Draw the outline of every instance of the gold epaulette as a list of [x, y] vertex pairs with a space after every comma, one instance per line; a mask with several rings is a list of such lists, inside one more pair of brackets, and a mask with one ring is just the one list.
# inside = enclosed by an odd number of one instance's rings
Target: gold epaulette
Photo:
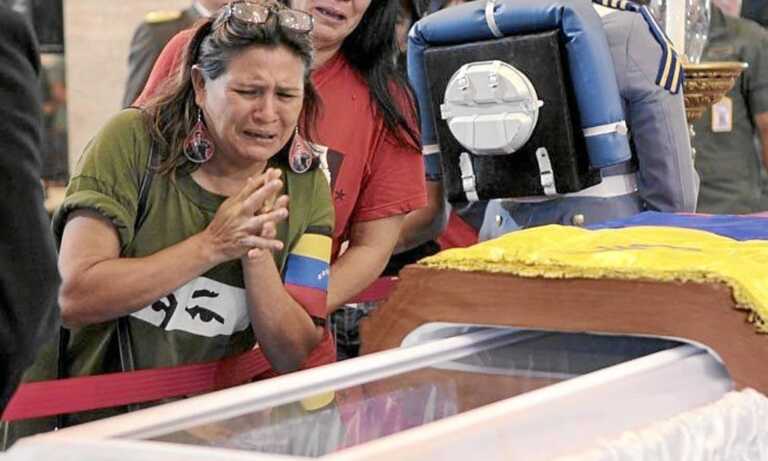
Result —
[[611, 8], [638, 13], [642, 15], [656, 41], [658, 42], [662, 50], [662, 56], [656, 79], [656, 84], [673, 94], [677, 94], [683, 86], [684, 76], [681, 59], [672, 44], [670, 40], [655, 20], [647, 6], [643, 6], [630, 0], [591, 0], [596, 4]]
[[183, 11], [177, 10], [158, 10], [149, 12], [145, 17], [144, 21], [150, 24], [166, 22], [172, 21], [177, 19], [181, 17]]

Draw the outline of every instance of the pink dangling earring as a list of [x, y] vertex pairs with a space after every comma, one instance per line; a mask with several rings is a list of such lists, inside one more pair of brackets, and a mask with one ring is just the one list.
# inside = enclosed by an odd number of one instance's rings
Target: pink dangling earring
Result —
[[299, 135], [297, 126], [293, 139], [288, 158], [290, 168], [294, 173], [301, 174], [307, 172], [312, 167], [315, 157], [308, 143]]
[[202, 110], [198, 108], [198, 119], [192, 130], [186, 138], [183, 151], [186, 158], [191, 162], [199, 164], [204, 163], [210, 160], [214, 153], [214, 147], [213, 142], [209, 139], [207, 129], [203, 121], [202, 114]]

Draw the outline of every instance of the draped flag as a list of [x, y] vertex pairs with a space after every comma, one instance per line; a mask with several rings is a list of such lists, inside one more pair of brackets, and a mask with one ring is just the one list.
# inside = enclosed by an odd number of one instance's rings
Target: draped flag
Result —
[[552, 225], [518, 231], [468, 248], [447, 250], [419, 262], [431, 267], [469, 271], [504, 272], [526, 277], [611, 279], [674, 281], [705, 283], [724, 283], [729, 286], [738, 305], [753, 312], [751, 318], [761, 332], [768, 333], [768, 218], [753, 216], [726, 216], [682, 215], [648, 212], [623, 220], [612, 221], [589, 229], [568, 226]]

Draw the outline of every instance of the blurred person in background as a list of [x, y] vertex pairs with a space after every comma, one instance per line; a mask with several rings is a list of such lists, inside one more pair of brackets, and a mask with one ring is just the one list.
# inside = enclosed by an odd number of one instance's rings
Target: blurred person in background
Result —
[[425, 6], [425, 0], [400, 0], [400, 8], [397, 21], [395, 28], [395, 32], [397, 48], [396, 53], [396, 59], [400, 70], [405, 73], [406, 69], [406, 56], [408, 37], [408, 33], [412, 25], [424, 14]]
[[157, 57], [171, 38], [179, 32], [192, 26], [198, 19], [208, 17], [228, 2], [224, 0], [193, 0], [192, 4], [184, 10], [165, 10], [153, 11], [147, 14], [141, 24], [136, 28], [131, 41], [128, 62], [128, 75], [122, 103], [122, 107], [128, 107], [134, 102], [144, 87]]
[[446, 8], [470, 1], [472, 0], [430, 0], [429, 5], [429, 12], [434, 12]]
[[6, 6], [0, 4], [0, 137], [3, 141], [0, 147], [0, 184], [2, 188], [0, 199], [0, 326], [0, 413], [6, 406], [24, 371], [33, 361], [38, 347], [55, 336], [58, 314], [55, 302], [59, 279], [55, 261], [56, 254], [47, 216], [43, 207], [43, 191], [41, 183], [41, 97], [38, 82], [40, 65], [36, 41], [26, 21]]
[[[721, 100], [713, 105], [694, 125], [696, 136], [691, 140], [696, 150], [695, 166], [701, 177], [701, 188], [697, 211], [708, 213], [727, 214], [750, 213], [765, 210], [766, 206], [762, 196], [761, 170], [768, 166], [768, 31], [751, 21], [738, 17], [741, 7], [741, 0], [713, 0], [708, 43], [705, 48], [702, 61], [739, 61], [748, 63], [749, 67], [739, 77], [731, 91]], [[756, 152], [754, 136], [760, 138], [760, 150]]]
[[[764, 0], [744, 0], [741, 15], [743, 18], [752, 20], [760, 24], [764, 27], [768, 27], [768, 1]], [[761, 208], [768, 211], [768, 167], [762, 169], [762, 189]], [[761, 153], [764, 149], [762, 141], [758, 135], [755, 138], [757, 152]]]
[[66, 95], [65, 64], [63, 55], [45, 55], [41, 72], [44, 77], [41, 82], [43, 93], [43, 121], [44, 133], [43, 166], [42, 177], [47, 187], [64, 187], [69, 179], [67, 119]]
[[768, 2], [765, 0], [743, 0], [743, 3], [741, 11], [741, 16], [759, 23], [764, 27], [768, 26]]
[[[442, 184], [440, 178], [426, 173], [427, 206], [411, 212], [406, 215], [394, 253], [382, 274], [389, 276], [396, 276], [405, 265], [410, 264], [438, 252], [440, 247], [435, 239], [445, 228], [447, 221], [447, 208], [444, 202]], [[407, 79], [407, 51], [408, 33], [411, 27], [423, 15], [428, 3], [424, 0], [400, 0], [401, 7], [395, 32], [398, 46], [397, 58], [398, 68]]]

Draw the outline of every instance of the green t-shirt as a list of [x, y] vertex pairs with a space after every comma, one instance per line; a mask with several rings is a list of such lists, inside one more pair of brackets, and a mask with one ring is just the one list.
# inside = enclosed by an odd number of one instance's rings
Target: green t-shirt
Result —
[[[190, 176], [191, 168], [179, 168], [173, 181], [166, 175], [154, 175], [149, 191], [145, 221], [134, 235], [139, 186], [147, 168], [150, 140], [142, 112], [128, 108], [113, 117], [88, 145], [68, 187], [65, 200], [54, 217], [53, 226], [56, 236], [60, 240], [69, 212], [80, 209], [92, 209], [112, 222], [118, 232], [122, 257], [139, 257], [149, 255], [182, 241], [205, 229], [225, 198], [204, 190]], [[154, 368], [211, 361], [246, 351], [256, 344], [250, 324], [240, 260], [235, 260], [217, 266], [161, 299], [128, 316], [136, 369]], [[278, 226], [278, 238], [284, 242], [284, 250], [274, 253], [275, 262], [283, 277], [288, 292], [315, 318], [324, 318], [332, 230], [334, 219], [328, 182], [320, 168], [301, 174], [294, 174], [277, 155], [270, 162], [272, 166], [282, 168], [286, 191], [290, 198], [289, 218]], [[69, 376], [91, 375], [120, 370], [113, 334], [117, 322], [109, 321], [73, 330], [69, 345]], [[55, 344], [51, 342], [27, 375], [27, 381], [56, 378]]]
[[[149, 192], [146, 220], [134, 235], [139, 185], [146, 170], [150, 141], [142, 112], [129, 108], [115, 116], [90, 143], [69, 185], [64, 203], [54, 218], [54, 233], [60, 238], [69, 212], [78, 209], [93, 209], [111, 221], [118, 231], [122, 255], [128, 257], [147, 256], [184, 240], [204, 230], [225, 198], [206, 191], [192, 179], [190, 168], [178, 170], [174, 182], [167, 176], [154, 175]], [[137, 369], [210, 361], [245, 351], [255, 345], [246, 304], [242, 270], [239, 259], [219, 265], [160, 300], [129, 316]], [[333, 215], [328, 184], [320, 169], [301, 175], [295, 174], [276, 161], [273, 166], [282, 167], [291, 206], [289, 219], [278, 226], [278, 238], [285, 243], [284, 250], [274, 254], [278, 269], [282, 272], [288, 255], [308, 229], [331, 231]], [[101, 362], [98, 349], [105, 341], [93, 341], [103, 333], [111, 331], [114, 322], [89, 326], [73, 335], [75, 374], [92, 374]]]

